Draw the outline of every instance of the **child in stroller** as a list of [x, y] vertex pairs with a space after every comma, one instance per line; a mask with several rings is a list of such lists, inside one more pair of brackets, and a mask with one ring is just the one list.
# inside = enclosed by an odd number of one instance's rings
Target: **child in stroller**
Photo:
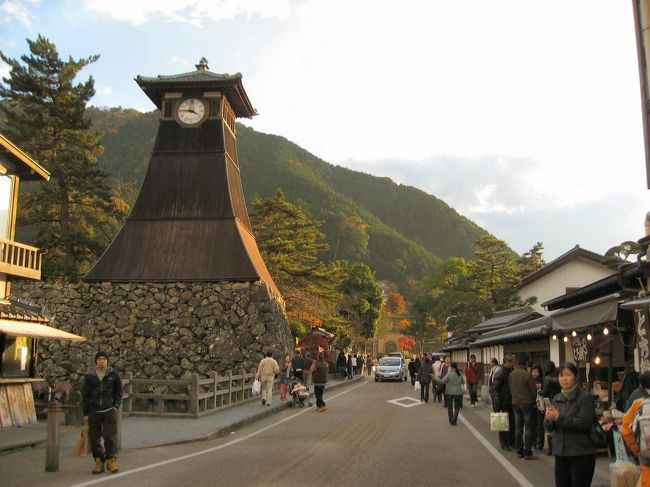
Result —
[[[291, 382], [290, 387], [292, 398], [292, 407], [298, 407], [304, 408], [305, 404], [305, 401], [309, 402], [309, 394], [305, 386], [297, 379], [295, 379]], [[308, 404], [311, 405], [311, 403]]]

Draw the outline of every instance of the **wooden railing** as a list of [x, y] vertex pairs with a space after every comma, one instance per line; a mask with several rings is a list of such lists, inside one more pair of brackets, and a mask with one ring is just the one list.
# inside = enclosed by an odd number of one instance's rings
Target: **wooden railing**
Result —
[[12, 241], [0, 238], [0, 273], [5, 273], [11, 275], [40, 280], [41, 276], [41, 272], [42, 254], [38, 248]]
[[[218, 410], [226, 406], [252, 398], [251, 388], [254, 381], [255, 370], [248, 372], [241, 370], [236, 374], [229, 370], [223, 377], [212, 371], [209, 378], [200, 378], [197, 373], [182, 379], [145, 379], [133, 378], [131, 373], [126, 373], [123, 381], [124, 389], [122, 408], [124, 416], [199, 417]], [[279, 390], [279, 379], [275, 378], [274, 391]]]

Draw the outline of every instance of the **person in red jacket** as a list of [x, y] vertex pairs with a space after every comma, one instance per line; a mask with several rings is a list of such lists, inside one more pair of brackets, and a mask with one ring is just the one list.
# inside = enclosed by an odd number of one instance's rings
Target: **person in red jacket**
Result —
[[471, 407], [475, 407], [478, 401], [477, 390], [480, 374], [480, 369], [479, 365], [476, 361], [476, 357], [473, 353], [470, 357], [469, 362], [465, 366], [464, 373], [469, 392]]

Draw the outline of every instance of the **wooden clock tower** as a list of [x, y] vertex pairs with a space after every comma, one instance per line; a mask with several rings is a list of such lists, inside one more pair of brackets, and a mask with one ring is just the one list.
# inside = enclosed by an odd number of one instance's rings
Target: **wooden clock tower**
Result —
[[241, 74], [219, 74], [209, 71], [207, 60], [203, 57], [194, 71], [177, 75], [150, 77], [137, 76], [136, 81], [160, 111], [160, 124], [147, 173], [135, 204], [121, 231], [83, 280], [91, 282], [178, 282], [263, 281], [271, 290], [280, 295], [260, 254], [251, 230], [242, 187], [237, 152], [235, 121], [237, 117], [252, 118], [256, 113], [243, 87]]

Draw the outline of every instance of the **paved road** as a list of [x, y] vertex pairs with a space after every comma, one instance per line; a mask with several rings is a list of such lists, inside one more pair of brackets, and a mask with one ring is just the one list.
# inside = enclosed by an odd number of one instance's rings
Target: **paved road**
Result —
[[[227, 438], [183, 445], [126, 451], [120, 456], [122, 472], [116, 475], [91, 476], [87, 472], [92, 467], [89, 459], [83, 459], [85, 471], [79, 469], [79, 459], [73, 466], [66, 466], [57, 474], [41, 474], [27, 478], [13, 475], [16, 485], [33, 485], [192, 486], [277, 486], [317, 484], [326, 486], [393, 485], [478, 486], [553, 486], [552, 459], [544, 456], [532, 461], [519, 460], [512, 452], [502, 455], [497, 449], [496, 434], [489, 431], [487, 410], [465, 408], [458, 426], [448, 425], [445, 411], [439, 403], [420, 404], [416, 399], [399, 401], [404, 407], [387, 401], [416, 396], [409, 383], [378, 383], [364, 381], [326, 395], [329, 411], [319, 414], [314, 408], [287, 410], [234, 433]], [[598, 469], [599, 476], [592, 485], [601, 486], [609, 485], [606, 475], [606, 459], [600, 459]], [[0, 470], [6, 471], [2, 463], [7, 458], [0, 458]]]

